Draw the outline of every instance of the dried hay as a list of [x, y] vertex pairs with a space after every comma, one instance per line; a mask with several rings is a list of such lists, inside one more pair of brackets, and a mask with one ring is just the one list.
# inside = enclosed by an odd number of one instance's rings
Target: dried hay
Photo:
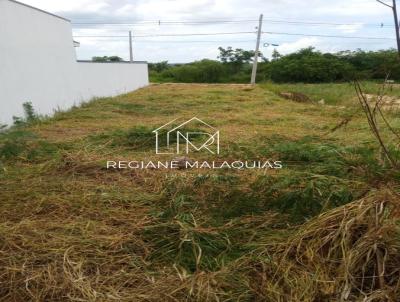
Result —
[[283, 92], [279, 93], [279, 96], [289, 100], [292, 100], [296, 102], [302, 103], [306, 103], [311, 102], [311, 100], [307, 95], [297, 92]]
[[257, 295], [273, 301], [400, 301], [400, 250], [398, 220], [399, 222], [399, 196], [389, 190], [385, 189], [354, 202], [327, 212], [303, 225], [297, 233], [289, 238], [287, 242], [273, 246], [272, 251], [268, 248], [262, 252], [261, 256], [270, 260], [256, 263], [253, 277], [255, 282]]

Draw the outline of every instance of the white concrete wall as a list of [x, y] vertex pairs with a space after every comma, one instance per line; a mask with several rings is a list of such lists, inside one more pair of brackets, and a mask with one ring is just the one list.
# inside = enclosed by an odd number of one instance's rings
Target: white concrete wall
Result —
[[101, 63], [77, 62], [73, 44], [71, 26], [69, 21], [18, 3], [7, 0], [0, 0], [0, 124], [10, 124], [13, 116], [23, 116], [22, 104], [28, 101], [32, 102], [34, 108], [41, 114], [51, 114], [57, 108], [66, 109], [76, 104], [94, 97], [111, 96], [130, 91], [148, 85], [148, 76], [147, 63], [143, 62], [129, 63]]
[[104, 63], [82, 62], [78, 62], [77, 67], [77, 78], [76, 89], [80, 99], [85, 100], [100, 96], [113, 96], [135, 90], [136, 88], [148, 85], [148, 67], [146, 63], [127, 63], [123, 62], [117, 63]]

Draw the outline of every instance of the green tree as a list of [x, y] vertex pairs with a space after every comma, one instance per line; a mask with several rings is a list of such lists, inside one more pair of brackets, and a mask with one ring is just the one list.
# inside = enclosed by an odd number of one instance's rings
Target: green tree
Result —
[[148, 65], [150, 70], [153, 71], [157, 72], [161, 72], [169, 68], [170, 67], [168, 63], [168, 61], [160, 61], [162, 62], [154, 63], [149, 63]]
[[93, 58], [92, 56], [92, 61], [95, 62], [120, 62], [124, 60], [118, 56], [94, 56]]
[[108, 60], [112, 62], [120, 62], [124, 60], [120, 57], [118, 56], [111, 56], [107, 58], [109, 59]]
[[320, 52], [316, 51], [311, 47], [302, 49], [295, 53], [284, 56], [274, 60], [268, 65], [268, 71], [270, 79], [277, 82], [308, 82], [312, 83], [341, 81], [343, 80], [350, 79], [354, 73], [354, 67], [337, 56], [329, 53], [323, 54]]
[[[233, 48], [229, 46], [225, 50], [223, 47], [219, 47], [218, 49], [220, 53], [218, 57], [222, 63], [226, 64], [232, 67], [232, 72], [237, 72], [241, 70], [245, 65], [248, 65], [253, 62], [254, 57], [255, 53], [253, 50], [244, 50], [240, 48], [233, 49]], [[258, 55], [260, 58], [264, 58], [261, 52], [260, 51]]]
[[393, 49], [386, 50], [372, 51], [367, 52], [360, 49], [356, 51], [342, 51], [337, 54], [342, 60], [352, 65], [356, 70], [358, 78], [369, 79], [367, 78], [378, 79], [384, 79], [389, 72], [392, 79], [400, 79], [400, 62], [398, 58], [397, 50]]
[[277, 60], [283, 56], [275, 49], [274, 48], [272, 55], [272, 60], [274, 60], [272, 61]]

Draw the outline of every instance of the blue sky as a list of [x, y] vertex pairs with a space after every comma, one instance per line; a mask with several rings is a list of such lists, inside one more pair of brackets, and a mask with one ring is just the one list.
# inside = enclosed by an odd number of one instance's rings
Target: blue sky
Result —
[[[134, 59], [155, 62], [167, 60], [171, 62], [188, 62], [205, 58], [216, 59], [218, 52], [218, 46], [251, 49], [255, 46], [257, 19], [260, 14], [264, 14], [263, 32], [315, 35], [335, 35], [351, 37], [379, 37], [388, 39], [362, 39], [314, 37], [263, 33], [261, 51], [269, 58], [274, 47], [264, 47], [264, 43], [280, 44], [276, 49], [280, 52], [286, 54], [308, 46], [313, 46], [321, 51], [332, 52], [361, 48], [365, 50], [387, 49], [395, 46], [392, 10], [373, 0], [307, 0], [303, 1], [287, 0], [159, 0], [21, 0], [23, 2], [70, 19], [73, 23], [73, 33], [81, 44], [77, 51], [78, 59], [89, 59], [93, 56], [116, 55], [127, 59], [129, 55], [127, 32], [132, 29], [134, 36], [205, 33], [251, 32], [251, 33], [205, 36], [176, 36], [134, 37]], [[84, 36], [108, 36], [102, 38]]]

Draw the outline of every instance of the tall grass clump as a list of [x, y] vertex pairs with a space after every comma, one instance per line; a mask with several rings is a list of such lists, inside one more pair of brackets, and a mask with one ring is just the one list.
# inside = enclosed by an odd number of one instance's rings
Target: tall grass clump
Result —
[[37, 114], [31, 102], [26, 102], [22, 104], [24, 113], [24, 117], [19, 117], [13, 116], [14, 124], [16, 126], [21, 126], [29, 124], [31, 124], [40, 120], [41, 116]]
[[311, 220], [299, 228], [297, 232], [287, 238], [287, 243], [267, 246], [254, 259], [245, 262], [254, 283], [252, 289], [260, 299], [271, 301], [397, 301], [400, 294], [400, 285], [398, 281], [400, 277], [399, 267], [400, 263], [399, 226], [399, 196], [392, 191], [383, 188], [349, 204], [330, 210]]
[[24, 117], [13, 117], [14, 121], [14, 125], [10, 127], [3, 126], [0, 130], [0, 161], [15, 160], [15, 159], [31, 161], [37, 160], [41, 158], [49, 158], [54, 155], [58, 148], [56, 144], [47, 141], [38, 137], [38, 135], [28, 128], [35, 123], [41, 121], [42, 117], [36, 113], [31, 102], [27, 102], [23, 104], [24, 113]]

